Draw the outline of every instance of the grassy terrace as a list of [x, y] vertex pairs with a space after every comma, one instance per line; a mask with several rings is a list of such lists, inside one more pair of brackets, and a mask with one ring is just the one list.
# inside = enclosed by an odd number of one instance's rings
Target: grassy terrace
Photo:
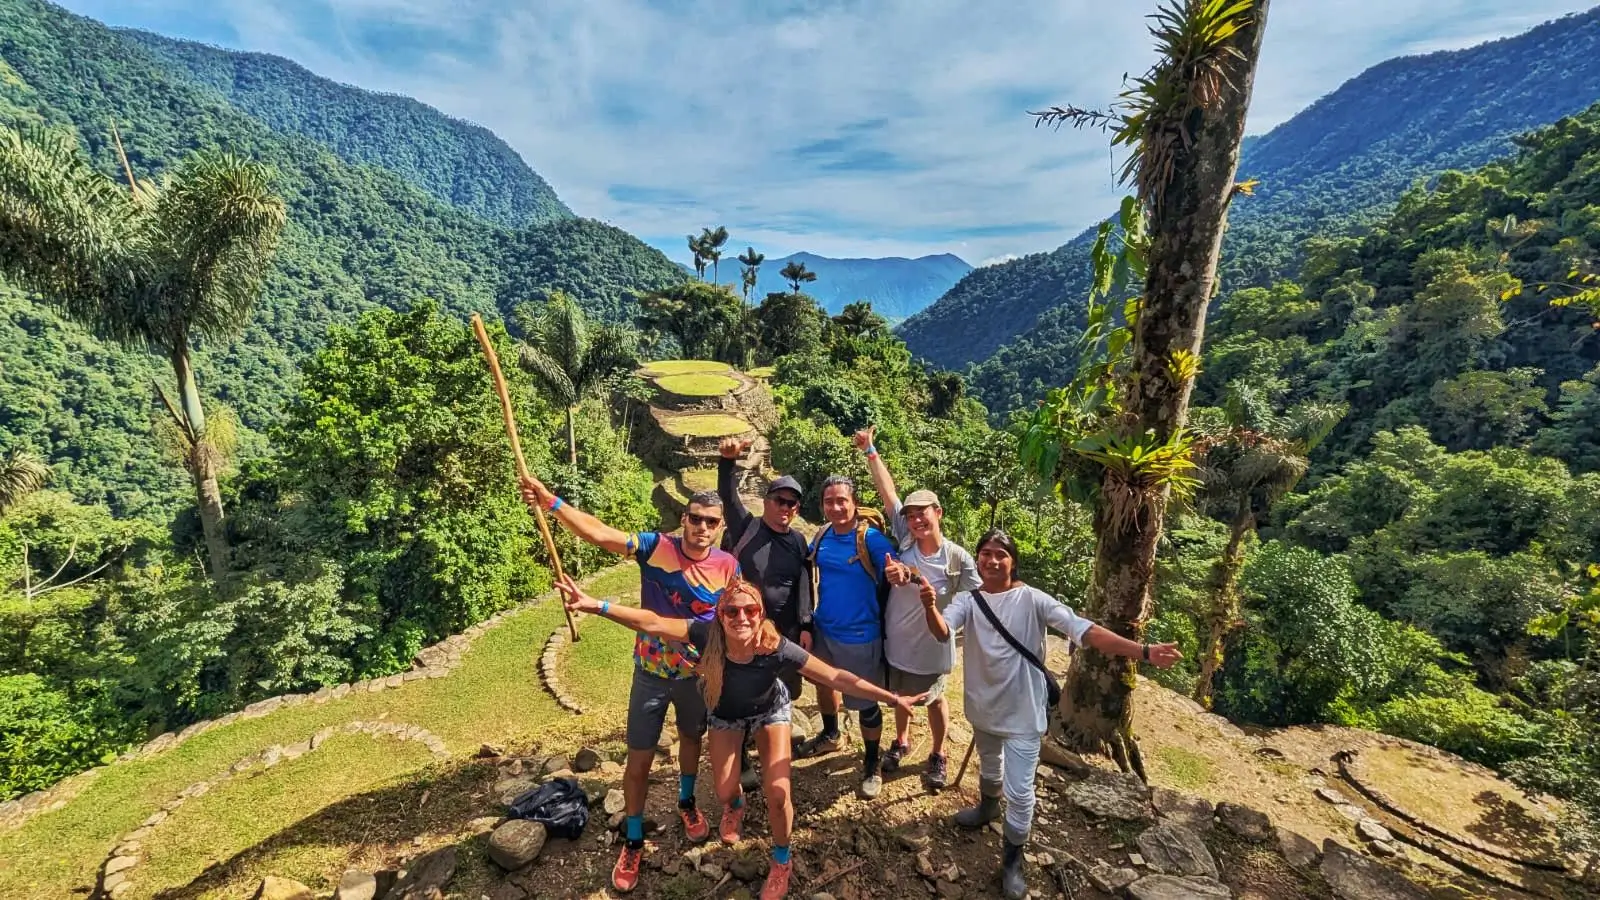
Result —
[[752, 426], [745, 420], [734, 416], [721, 414], [700, 414], [666, 417], [662, 417], [661, 426], [669, 434], [675, 437], [721, 437], [741, 435], [752, 431]]
[[732, 371], [732, 367], [724, 363], [699, 360], [667, 360], [651, 362], [640, 370], [643, 376], [653, 378], [678, 375], [712, 373], [726, 373]]
[[742, 382], [731, 376], [719, 373], [691, 373], [685, 374], [661, 376], [654, 379], [655, 384], [666, 392], [680, 396], [691, 397], [711, 397], [723, 395], [738, 388]]
[[[621, 720], [607, 709], [628, 693], [630, 632], [599, 622], [583, 627], [583, 655], [566, 677], [598, 714], [574, 716], [561, 710], [538, 683], [535, 663], [546, 638], [563, 620], [557, 604], [543, 603], [524, 609], [478, 637], [449, 678], [417, 680], [380, 693], [356, 694], [322, 705], [297, 706], [206, 732], [163, 754], [111, 767], [60, 810], [37, 816], [14, 831], [0, 833], [0, 897], [21, 899], [73, 897], [73, 889], [93, 886], [98, 867], [114, 843], [189, 784], [217, 776], [239, 760], [272, 745], [299, 742], [324, 726], [360, 721], [415, 724], [444, 739], [453, 759], [469, 758], [483, 742], [512, 747], [541, 743], [563, 746], [610, 737]], [[435, 762], [420, 744], [342, 733], [314, 752], [273, 768], [246, 773], [177, 809], [146, 841], [132, 896], [142, 898], [190, 885], [208, 867], [249, 851], [257, 875], [271, 871], [315, 883], [328, 870], [336, 877], [364, 833], [376, 840], [385, 832], [386, 813], [353, 797], [416, 789], [451, 766]], [[601, 595], [635, 595], [639, 576], [634, 566], [619, 566], [595, 576], [590, 589]], [[210, 890], [181, 892], [180, 896], [233, 896], [254, 886], [245, 875]], [[284, 833], [307, 828], [326, 835], [281, 839]], [[449, 786], [435, 786], [435, 802], [445, 811]], [[440, 829], [456, 829], [466, 820], [444, 816]]]

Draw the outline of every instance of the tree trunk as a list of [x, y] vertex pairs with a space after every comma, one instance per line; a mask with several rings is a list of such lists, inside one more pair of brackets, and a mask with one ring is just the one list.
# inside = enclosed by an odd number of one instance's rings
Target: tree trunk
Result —
[[[1183, 124], [1188, 140], [1174, 147], [1170, 179], [1143, 200], [1150, 212], [1147, 276], [1135, 338], [1132, 379], [1129, 389], [1130, 434], [1152, 430], [1157, 440], [1168, 440], [1185, 425], [1193, 378], [1173, 376], [1169, 363], [1175, 351], [1201, 352], [1206, 307], [1213, 293], [1216, 270], [1269, 0], [1255, 0], [1249, 23], [1227, 42], [1239, 53], [1220, 58], [1221, 86], [1213, 107], [1196, 109]], [[1142, 640], [1145, 623], [1150, 614], [1157, 544], [1163, 529], [1167, 494], [1163, 489], [1131, 517], [1113, 516], [1105, 499], [1096, 508], [1096, 560], [1088, 608], [1103, 627], [1132, 640]], [[1143, 777], [1143, 768], [1132, 730], [1131, 694], [1136, 685], [1136, 662], [1084, 648], [1073, 657], [1061, 720], [1062, 738], [1069, 748], [1082, 752], [1105, 752]]]
[[1214, 676], [1223, 664], [1225, 641], [1239, 615], [1238, 577], [1242, 567], [1244, 540], [1254, 529], [1254, 516], [1250, 508], [1250, 499], [1246, 494], [1231, 525], [1230, 537], [1223, 554], [1212, 570], [1210, 603], [1207, 615], [1208, 630], [1199, 652], [1201, 667], [1195, 690], [1195, 700], [1208, 710], [1212, 708]]
[[569, 463], [576, 468], [578, 460], [577, 456], [575, 432], [575, 407], [569, 405], [566, 410], [566, 420], [568, 441], [569, 459]]
[[220, 493], [217, 470], [219, 461], [205, 434], [205, 415], [195, 379], [186, 340], [181, 340], [170, 356], [178, 386], [180, 409], [186, 421], [178, 424], [186, 429], [192, 445], [188, 458], [188, 467], [197, 491], [197, 502], [213, 580], [220, 580], [227, 574], [229, 550], [225, 530], [225, 515]]

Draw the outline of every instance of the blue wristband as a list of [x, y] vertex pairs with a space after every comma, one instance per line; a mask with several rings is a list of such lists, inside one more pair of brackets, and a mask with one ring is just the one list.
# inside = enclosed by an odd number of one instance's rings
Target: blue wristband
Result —
[[553, 512], [558, 510], [567, 504], [558, 496], [554, 497], [550, 506], [550, 510]]
[[610, 606], [609, 600], [602, 600], [599, 612], [601, 615], [605, 615], [608, 611]]

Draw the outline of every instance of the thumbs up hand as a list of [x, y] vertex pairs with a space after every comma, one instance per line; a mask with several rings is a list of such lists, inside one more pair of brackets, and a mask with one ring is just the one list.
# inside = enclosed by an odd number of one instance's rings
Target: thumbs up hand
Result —
[[885, 553], [883, 570], [890, 585], [899, 586], [909, 583], [913, 577], [911, 569], [903, 563], [894, 559], [892, 554]]

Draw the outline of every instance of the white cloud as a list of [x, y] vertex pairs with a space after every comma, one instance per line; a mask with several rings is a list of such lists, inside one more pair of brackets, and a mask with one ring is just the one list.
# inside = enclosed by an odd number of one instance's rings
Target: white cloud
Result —
[[[200, 20], [241, 48], [287, 55], [321, 74], [372, 89], [403, 93], [491, 128], [515, 147], [577, 212], [610, 221], [642, 236], [668, 236], [726, 223], [738, 245], [753, 244], [776, 257], [799, 249], [840, 256], [917, 255], [947, 251], [984, 262], [1055, 247], [1110, 209], [1119, 193], [1103, 133], [1035, 130], [1025, 110], [1057, 101], [1099, 106], [1116, 96], [1124, 73], [1142, 71], [1152, 58], [1142, 16], [1154, 3], [1098, 3], [1087, 0], [1015, 0], [996, 16], [961, 0], [789, 0], [783, 3], [727, 4], [698, 0], [545, 0], [510, 10], [492, 0], [304, 0], [297, 4], [264, 4], [250, 0], [68, 0], [69, 7], [114, 21], [199, 38]], [[1576, 0], [1346, 0], [1278, 0], [1273, 4], [1250, 130], [1264, 131], [1375, 62], [1399, 53], [1462, 46], [1581, 8]], [[628, 194], [631, 187], [688, 199], [671, 205]], [[377, 27], [389, 49], [374, 50]]]

